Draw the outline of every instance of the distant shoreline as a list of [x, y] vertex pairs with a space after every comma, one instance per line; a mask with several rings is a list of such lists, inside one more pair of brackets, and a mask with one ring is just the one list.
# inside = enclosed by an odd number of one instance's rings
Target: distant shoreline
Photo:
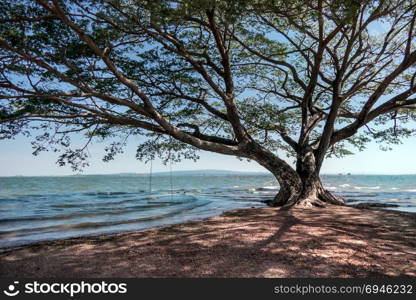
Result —
[[[265, 171], [252, 171], [250, 172], [242, 171], [222, 170], [214, 169], [204, 169], [200, 170], [179, 170], [171, 172], [174, 175], [190, 175], [197, 174], [201, 175], [205, 174], [212, 175], [236, 175], [240, 174], [253, 175], [273, 175], [269, 172]], [[27, 177], [68, 177], [91, 176], [149, 176], [149, 172], [145, 172], [137, 173], [126, 172], [126, 173], [90, 174], [82, 174], [84, 173], [76, 174], [54, 175], [6, 175], [0, 175], [0, 178], [4, 178]], [[390, 174], [368, 173], [324, 173], [320, 176], [415, 176], [416, 173], [396, 174]], [[170, 172], [164, 171], [156, 171], [151, 174], [155, 176], [166, 175], [170, 175]]]
[[313, 208], [307, 209], [297, 208], [287, 211], [281, 211], [276, 208], [258, 208], [229, 211], [218, 217], [150, 229], [142, 231], [105, 236], [74, 238], [60, 241], [42, 242], [12, 250], [0, 254], [0, 277], [54, 278], [97, 277], [369, 277], [392, 276], [416, 276], [416, 214], [381, 210], [364, 210], [347, 207], [330, 206], [326, 208]]

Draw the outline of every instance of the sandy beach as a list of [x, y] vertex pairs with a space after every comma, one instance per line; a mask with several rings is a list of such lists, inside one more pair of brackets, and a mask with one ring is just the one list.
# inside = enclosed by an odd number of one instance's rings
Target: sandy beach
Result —
[[416, 276], [416, 214], [390, 211], [357, 209], [349, 207], [329, 207], [325, 208], [313, 208], [309, 209], [295, 208], [288, 211], [282, 211], [277, 208], [257, 208], [229, 211], [218, 217], [138, 232], [98, 237], [88, 237], [41, 243], [5, 252], [0, 255], [0, 277], [25, 277], [38, 278], [64, 277], [68, 278], [79, 277], [357, 277]]

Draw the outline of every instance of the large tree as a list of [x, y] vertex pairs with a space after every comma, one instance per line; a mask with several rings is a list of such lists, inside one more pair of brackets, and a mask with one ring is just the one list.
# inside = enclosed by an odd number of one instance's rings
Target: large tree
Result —
[[[51, 148], [60, 152], [59, 164], [71, 163], [75, 169], [85, 164], [87, 146], [93, 139], [109, 140], [105, 161], [122, 151], [128, 137], [140, 136], [137, 159], [151, 159], [156, 155], [175, 160], [197, 158], [197, 150], [209, 151], [256, 161], [272, 173], [279, 183], [280, 189], [271, 205], [305, 205], [343, 204], [344, 200], [331, 194], [323, 188], [319, 175], [325, 157], [347, 155], [352, 147], [363, 148], [365, 143], [373, 138], [384, 143], [397, 143], [400, 137], [412, 135], [411, 120], [415, 119], [413, 111], [416, 107], [415, 36], [416, 0], [308, 0], [230, 1], [186, 0], [180, 1], [158, 0], [1, 0], [0, 5], [0, 138], [11, 138], [18, 134], [39, 133], [33, 142], [34, 153]], [[85, 132], [86, 145], [73, 149], [70, 142], [71, 134]], [[285, 153], [297, 162], [294, 168], [277, 154]]]

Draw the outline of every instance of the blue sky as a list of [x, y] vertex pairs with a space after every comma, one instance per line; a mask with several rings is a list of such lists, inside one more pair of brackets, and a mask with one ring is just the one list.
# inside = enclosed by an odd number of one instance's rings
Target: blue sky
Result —
[[[365, 151], [340, 159], [326, 159], [323, 168], [323, 173], [382, 174], [416, 174], [416, 160], [415, 156], [416, 138], [414, 137], [403, 141], [402, 145], [393, 146], [393, 151], [385, 152], [381, 151], [378, 144], [370, 143]], [[42, 153], [36, 157], [32, 156], [31, 141], [23, 137], [18, 137], [14, 140], [0, 141], [0, 176], [33, 175], [69, 175], [74, 174], [69, 167], [60, 167], [55, 164], [56, 155], [49, 152]], [[149, 166], [135, 159], [135, 148], [133, 144], [128, 145], [124, 154], [119, 155], [114, 161], [107, 163], [102, 162], [103, 150], [103, 144], [96, 143], [88, 147], [91, 155], [90, 166], [84, 170], [84, 174], [106, 174], [127, 172], [144, 173], [149, 171]], [[241, 161], [233, 157], [205, 152], [200, 152], [201, 159], [197, 162], [185, 161], [173, 165], [173, 170], [223, 169], [241, 171], [267, 171], [255, 162]], [[153, 161], [153, 171], [168, 171], [169, 167], [164, 165], [159, 161]]]
[[[379, 145], [375, 143], [368, 144], [366, 150], [344, 158], [326, 159], [323, 166], [322, 173], [382, 174], [416, 174], [416, 160], [415, 156], [416, 142], [416, 137], [403, 140], [403, 144], [393, 146], [393, 151], [384, 152], [379, 149]], [[60, 167], [55, 164], [57, 155], [46, 151], [35, 158], [32, 154], [32, 149], [29, 139], [20, 136], [13, 140], [0, 141], [0, 176], [11, 176], [22, 175], [26, 176], [37, 175], [69, 175], [74, 174], [69, 167]], [[105, 174], [131, 172], [138, 173], [144, 173], [149, 171], [149, 165], [135, 159], [135, 145], [130, 143], [123, 154], [119, 155], [115, 160], [108, 163], [102, 161], [104, 144], [96, 143], [88, 147], [91, 155], [90, 166], [84, 170], [83, 174]], [[263, 167], [254, 162], [241, 161], [233, 157], [207, 152], [200, 152], [201, 159], [197, 162], [185, 161], [173, 165], [173, 170], [223, 169], [227, 170], [268, 172]], [[375, 22], [368, 27], [373, 33], [381, 34], [387, 30], [388, 26], [381, 22]], [[157, 160], [153, 162], [153, 171], [168, 171], [169, 167]], [[280, 157], [285, 158], [284, 153]]]

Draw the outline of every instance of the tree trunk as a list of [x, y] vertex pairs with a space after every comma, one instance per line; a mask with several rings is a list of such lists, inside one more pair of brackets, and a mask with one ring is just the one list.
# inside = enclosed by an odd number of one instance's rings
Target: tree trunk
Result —
[[340, 197], [334, 195], [324, 188], [320, 179], [318, 175], [311, 178], [306, 178], [302, 179], [303, 186], [299, 197], [295, 203], [288, 203], [283, 206], [290, 206], [294, 205], [306, 207], [310, 207], [315, 206], [320, 207], [324, 207], [327, 205], [325, 204], [344, 205], [346, 201]]
[[312, 174], [304, 177], [297, 173], [301, 181], [301, 187], [294, 188], [291, 181], [279, 180], [280, 189], [278, 193], [272, 201], [268, 202], [268, 205], [273, 206], [281, 206], [289, 208], [295, 205], [297, 206], [310, 207], [316, 206], [317, 207], [324, 207], [328, 204], [339, 205], [344, 205], [346, 201], [342, 198], [334, 195], [324, 188], [318, 174]]
[[279, 183], [280, 188], [278, 193], [273, 200], [266, 203], [271, 206], [281, 206], [287, 208], [294, 206], [312, 207], [314, 206], [323, 207], [327, 204], [344, 205], [346, 201], [343, 198], [333, 195], [327, 190], [323, 186], [319, 176], [319, 170], [316, 168], [315, 157], [312, 151], [299, 154], [297, 160], [296, 171], [285, 162], [266, 150], [262, 149], [261, 155], [257, 155], [255, 159], [266, 168], [273, 173]]

